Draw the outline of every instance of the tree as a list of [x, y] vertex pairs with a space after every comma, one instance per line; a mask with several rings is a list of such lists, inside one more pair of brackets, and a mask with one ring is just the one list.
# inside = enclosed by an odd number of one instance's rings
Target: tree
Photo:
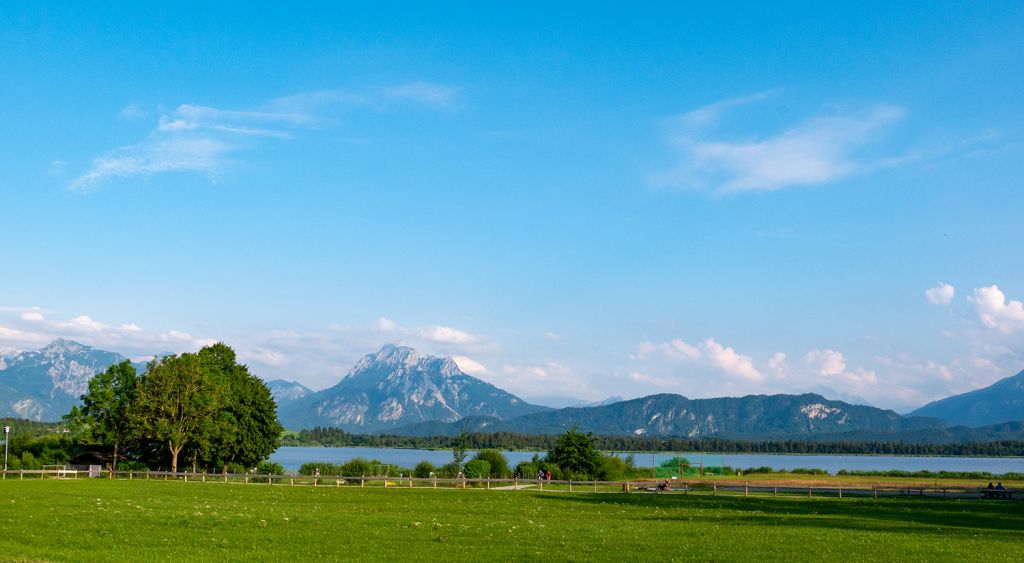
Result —
[[278, 422], [275, 402], [270, 391], [262, 380], [249, 373], [248, 368], [237, 363], [235, 352], [223, 342], [201, 349], [199, 355], [211, 376], [225, 381], [227, 393], [223, 407], [204, 428], [202, 444], [208, 450], [206, 456], [210, 462], [219, 462], [226, 471], [228, 463], [238, 463], [247, 467], [252, 467], [264, 460], [279, 447], [283, 427]]
[[474, 457], [474, 460], [483, 460], [488, 462], [491, 476], [496, 477], [506, 477], [510, 472], [508, 462], [504, 455], [497, 449], [490, 448], [478, 451]]
[[456, 438], [452, 451], [453, 463], [459, 471], [461, 471], [463, 463], [468, 454], [469, 434], [463, 431]]
[[178, 356], [172, 355], [150, 363], [139, 384], [136, 402], [129, 415], [130, 420], [136, 425], [141, 435], [166, 445], [171, 461], [171, 472], [177, 472], [178, 456], [185, 447], [198, 440], [200, 432], [224, 405], [227, 387], [217, 374], [212, 374], [200, 355], [188, 353]]
[[570, 476], [589, 477], [594, 475], [600, 461], [600, 454], [596, 448], [595, 439], [592, 433], [581, 433], [574, 427], [558, 437], [554, 446], [547, 456], [547, 461], [555, 464]]
[[129, 414], [137, 395], [139, 379], [130, 361], [126, 360], [120, 363], [112, 365], [89, 380], [87, 392], [82, 396], [83, 406], [80, 412], [74, 406], [66, 419], [79, 433], [89, 435], [100, 444], [112, 447], [113, 451], [111, 468], [116, 469], [120, 450], [129, 432], [131, 422]]

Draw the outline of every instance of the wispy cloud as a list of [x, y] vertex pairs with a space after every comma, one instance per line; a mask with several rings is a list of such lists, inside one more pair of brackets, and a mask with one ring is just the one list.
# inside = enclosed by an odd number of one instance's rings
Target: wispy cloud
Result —
[[773, 133], [734, 140], [715, 134], [714, 127], [726, 113], [738, 107], [758, 102], [773, 96], [775, 92], [771, 91], [721, 101], [691, 111], [679, 117], [671, 141], [681, 160], [676, 169], [653, 178], [656, 184], [666, 187], [713, 190], [718, 193], [777, 190], [793, 186], [822, 184], [832, 182], [878, 167], [881, 161], [860, 157], [859, 151], [873, 141], [888, 126], [903, 119], [906, 110], [897, 106], [881, 104], [850, 112], [812, 117], [787, 129]]
[[[260, 138], [291, 139], [304, 129], [327, 126], [329, 111], [351, 111], [361, 108], [378, 108], [401, 104], [411, 104], [436, 109], [453, 109], [456, 105], [458, 90], [453, 87], [425, 82], [413, 82], [389, 86], [365, 88], [361, 90], [331, 90], [301, 93], [275, 99], [253, 109], [234, 109], [192, 104], [181, 104], [171, 111], [159, 115], [155, 127], [145, 139], [137, 143], [120, 147], [94, 158], [89, 168], [69, 182], [68, 189], [85, 193], [109, 179], [152, 175], [169, 172], [192, 172], [214, 177], [228, 162], [228, 155], [236, 154], [258, 142]], [[148, 112], [134, 104], [122, 109], [122, 119], [141, 119], [148, 116]]]

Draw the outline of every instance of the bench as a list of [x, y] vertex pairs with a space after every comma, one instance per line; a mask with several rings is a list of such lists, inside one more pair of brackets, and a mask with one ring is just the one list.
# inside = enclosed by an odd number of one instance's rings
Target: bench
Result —
[[983, 489], [980, 494], [981, 498], [986, 499], [1012, 500], [1014, 491], [1003, 489], [1004, 490], [996, 489]]

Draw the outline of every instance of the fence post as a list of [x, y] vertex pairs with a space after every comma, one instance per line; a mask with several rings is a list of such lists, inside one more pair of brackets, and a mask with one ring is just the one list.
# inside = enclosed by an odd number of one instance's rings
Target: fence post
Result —
[[688, 483], [684, 483], [684, 494], [688, 495]]
[[409, 477], [408, 486], [409, 488], [413, 488], [413, 480], [412, 476]]
[[593, 482], [594, 492], [597, 492], [598, 490], [598, 485], [597, 481], [595, 481]]
[[569, 479], [568, 484], [568, 488], [569, 492], [572, 492], [572, 483], [571, 479]]
[[364, 487], [365, 480], [361, 476], [360, 482], [360, 486], [361, 488]]
[[717, 496], [717, 483], [713, 481], [713, 496]]
[[744, 485], [744, 496], [747, 497], [749, 496], [749, 486], [747, 482], [745, 482]]
[[202, 482], [205, 483], [205, 478], [206, 476], [205, 472], [202, 476]]
[[873, 494], [873, 498], [876, 499], [878, 498], [877, 493], [877, 486], [875, 485], [874, 484], [872, 488]]
[[810, 498], [812, 495], [812, 489], [809, 485], [808, 490], [808, 497]]
[[228, 474], [226, 473], [223, 474], [223, 479], [224, 483], [228, 483]]
[[840, 486], [838, 490], [838, 495], [841, 500], [842, 497], [842, 489]]
[[133, 471], [130, 470], [129, 473], [129, 480], [133, 480]]
[[776, 486], [774, 487], [773, 488], [773, 497], [777, 497], [778, 491], [778, 487]]
[[433, 488], [437, 489], [437, 478], [435, 475], [433, 478], [432, 485], [433, 483]]

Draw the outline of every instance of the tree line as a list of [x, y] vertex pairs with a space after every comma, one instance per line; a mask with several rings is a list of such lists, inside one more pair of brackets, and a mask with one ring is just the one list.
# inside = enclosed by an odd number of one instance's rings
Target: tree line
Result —
[[[784, 440], [741, 440], [718, 438], [668, 438], [633, 436], [594, 436], [596, 448], [605, 451], [741, 453], [838, 455], [843, 454], [878, 455], [953, 456], [1024, 456], [1024, 441], [1004, 440], [981, 442], [934, 444], [890, 441], [809, 441], [788, 439]], [[340, 447], [394, 447], [424, 449], [451, 449], [461, 438], [457, 436], [408, 436], [350, 433], [335, 427], [316, 427], [285, 435], [281, 445], [292, 446], [316, 445]], [[476, 449], [491, 448], [509, 450], [551, 450], [560, 436], [502, 432], [465, 434], [469, 447]]]

